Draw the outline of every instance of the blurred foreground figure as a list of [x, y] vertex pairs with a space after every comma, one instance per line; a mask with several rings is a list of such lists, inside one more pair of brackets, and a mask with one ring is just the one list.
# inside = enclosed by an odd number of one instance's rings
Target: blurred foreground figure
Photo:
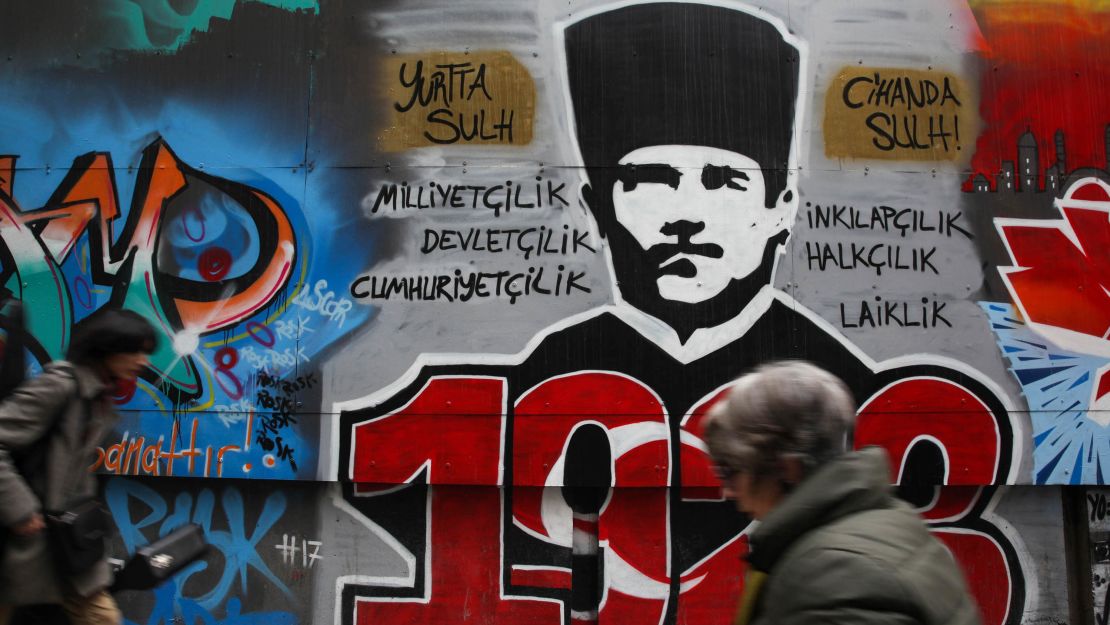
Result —
[[962, 574], [946, 548], [934, 538], [909, 506], [891, 494], [889, 461], [883, 449], [873, 447], [850, 453], [846, 450], [856, 409], [842, 380], [811, 364], [795, 360], [766, 365], [738, 379], [728, 394], [707, 416], [704, 435], [727, 497], [735, 500], [738, 509], [760, 522], [750, 537], [749, 567], [736, 624], [798, 625], [811, 623], [868, 624], [979, 624], [979, 614]]
[[[70, 624], [117, 625], [123, 621], [116, 603], [106, 591], [112, 580], [101, 534], [83, 528], [105, 529], [109, 524], [97, 501], [97, 477], [89, 471], [99, 441], [112, 430], [119, 417], [110, 399], [119, 384], [133, 384], [148, 364], [148, 356], [156, 348], [156, 334], [147, 320], [132, 311], [110, 310], [96, 312], [77, 326], [65, 360], [47, 364], [42, 373], [19, 386], [0, 405], [0, 624], [41, 621], [31, 609], [16, 610], [16, 606], [60, 604]], [[68, 517], [87, 519], [79, 530], [79, 540], [62, 525], [51, 520]]]

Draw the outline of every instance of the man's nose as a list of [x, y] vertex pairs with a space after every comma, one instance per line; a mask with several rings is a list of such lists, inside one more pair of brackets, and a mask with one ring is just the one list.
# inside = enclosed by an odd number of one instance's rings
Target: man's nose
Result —
[[705, 229], [705, 222], [693, 222], [685, 220], [678, 220], [680, 221], [666, 222], [660, 230], [661, 234], [668, 236], [675, 236], [682, 240], [689, 240], [691, 237]]

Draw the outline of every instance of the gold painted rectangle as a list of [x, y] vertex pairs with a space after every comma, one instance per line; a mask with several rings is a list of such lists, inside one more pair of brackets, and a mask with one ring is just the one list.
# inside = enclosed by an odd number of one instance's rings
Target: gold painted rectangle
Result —
[[941, 71], [900, 68], [876, 68], [848, 66], [843, 68], [833, 80], [826, 94], [824, 122], [825, 153], [828, 157], [916, 161], [966, 161], [974, 144], [978, 115], [974, 94], [956, 75]]
[[462, 52], [434, 51], [425, 53], [390, 56], [385, 62], [384, 86], [389, 109], [387, 126], [378, 136], [379, 148], [388, 151], [399, 151], [411, 148], [436, 145], [525, 145], [531, 142], [536, 99], [534, 82], [528, 71], [510, 52], [503, 51]]

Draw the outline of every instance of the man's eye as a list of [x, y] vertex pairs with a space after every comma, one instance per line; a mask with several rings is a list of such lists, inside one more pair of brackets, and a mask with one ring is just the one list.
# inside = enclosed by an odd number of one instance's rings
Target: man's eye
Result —
[[702, 169], [702, 183], [705, 189], [710, 190], [715, 190], [723, 187], [743, 191], [748, 191], [747, 187], [738, 181], [746, 182], [750, 180], [749, 176], [743, 171], [736, 170], [728, 166], [707, 165]]
[[639, 165], [623, 165], [619, 167], [618, 179], [622, 183], [624, 192], [631, 192], [640, 184], [665, 184], [673, 189], [677, 189], [681, 175], [679, 171], [670, 165], [656, 164], [641, 164]]

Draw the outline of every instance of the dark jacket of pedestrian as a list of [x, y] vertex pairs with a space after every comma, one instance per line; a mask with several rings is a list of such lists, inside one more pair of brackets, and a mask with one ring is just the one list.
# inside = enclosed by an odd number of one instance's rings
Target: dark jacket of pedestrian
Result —
[[954, 559], [907, 504], [893, 497], [890, 485], [891, 473], [885, 450], [878, 448], [847, 452], [856, 411], [852, 396], [841, 380], [808, 362], [786, 361], [764, 365], [735, 381], [725, 397], [715, 404], [705, 419], [704, 435], [726, 496], [734, 500], [738, 510], [758, 522], [749, 539], [748, 571], [735, 625], [814, 625], [830, 623], [858, 625], [979, 625], [979, 610]]
[[[106, 555], [90, 548], [75, 559], [69, 558], [65, 567], [59, 565], [63, 542], [52, 542], [47, 522], [47, 514], [73, 512], [98, 495], [97, 478], [91, 471], [99, 442], [112, 430], [118, 417], [110, 398], [121, 385], [133, 385], [146, 370], [158, 342], [154, 327], [142, 316], [130, 310], [102, 309], [81, 321], [73, 331], [65, 361], [48, 364], [41, 374], [21, 384], [0, 403], [0, 528], [4, 529], [0, 555], [0, 625], [25, 617], [17, 607], [38, 604], [59, 605], [70, 623], [77, 625], [119, 625], [123, 619], [115, 600], [107, 591], [112, 579]], [[63, 572], [78, 568], [78, 573]]]
[[[41, 374], [27, 381], [0, 405], [0, 503], [0, 525], [11, 527], [48, 510], [63, 510], [73, 502], [97, 495], [97, 478], [89, 469], [99, 441], [110, 432], [118, 418], [116, 411], [102, 395], [105, 385], [98, 374], [86, 367], [61, 361], [49, 364]], [[84, 596], [109, 586], [111, 578], [108, 562], [104, 559], [88, 570], [64, 580], [56, 570], [47, 540], [48, 532], [41, 531], [29, 536], [8, 535], [0, 559], [0, 604], [61, 603], [64, 594], [74, 592]], [[24, 477], [17, 472], [13, 460], [49, 432], [55, 418], [58, 422], [46, 444], [45, 468], [41, 474]], [[62, 587], [67, 582], [72, 590]]]
[[824, 623], [958, 625], [978, 625], [979, 611], [966, 590], [964, 576], [945, 547], [931, 535], [908, 505], [892, 496], [888, 485], [890, 470], [884, 450], [869, 448], [831, 460], [796, 487], [761, 523], [751, 536], [749, 564], [754, 582], [760, 573], [768, 574], [755, 598], [750, 622], [756, 625], [800, 625]]

